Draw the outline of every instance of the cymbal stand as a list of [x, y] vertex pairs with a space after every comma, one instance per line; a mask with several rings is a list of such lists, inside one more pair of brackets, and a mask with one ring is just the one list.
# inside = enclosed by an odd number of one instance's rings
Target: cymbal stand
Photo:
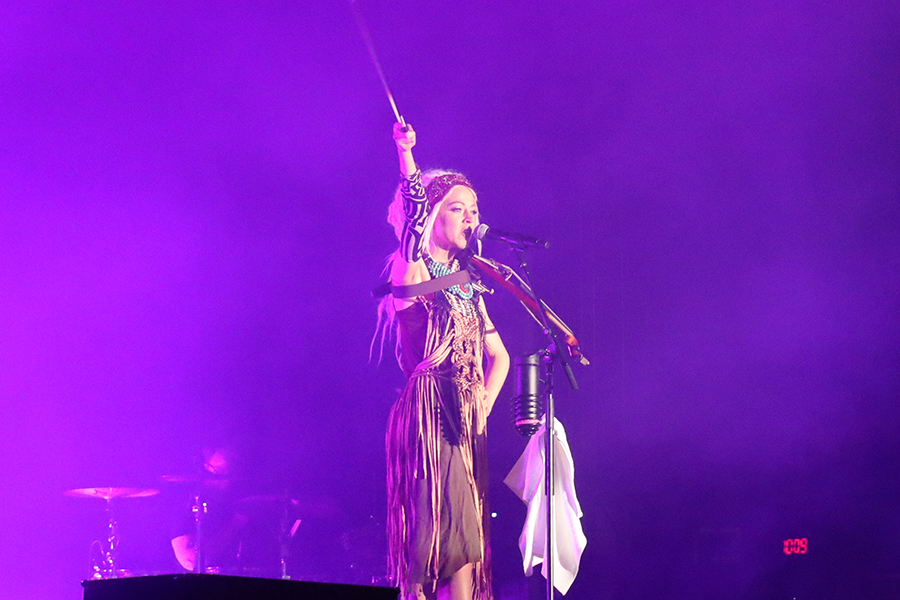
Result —
[[279, 540], [281, 579], [286, 580], [291, 578], [287, 572], [287, 559], [290, 554], [289, 545], [296, 533], [301, 521], [292, 511], [293, 505], [292, 501], [286, 496], [284, 508], [281, 516]]
[[195, 538], [196, 556], [195, 572], [204, 574], [206, 566], [204, 562], [206, 559], [204, 548], [205, 543], [204, 535], [205, 533], [203, 525], [205, 520], [205, 516], [208, 512], [208, 506], [206, 502], [202, 501], [199, 493], [193, 494], [193, 502], [192, 511], [194, 515], [196, 532]]
[[99, 564], [92, 562], [92, 579], [104, 579], [117, 578], [118, 574], [115, 564], [115, 558], [119, 543], [118, 528], [117, 523], [112, 508], [112, 498], [106, 498], [106, 512], [108, 516], [108, 534], [105, 549], [102, 542], [96, 541], [92, 545], [92, 550], [95, 543], [101, 547], [101, 559]]

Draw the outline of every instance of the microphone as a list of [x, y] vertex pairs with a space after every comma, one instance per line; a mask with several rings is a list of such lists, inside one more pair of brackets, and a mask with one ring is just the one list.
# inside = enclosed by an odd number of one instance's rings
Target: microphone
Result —
[[546, 249], [549, 245], [547, 241], [532, 236], [499, 230], [482, 223], [477, 226], [473, 233], [473, 237], [479, 240], [489, 239], [490, 240], [500, 241], [510, 245], [521, 247], [528, 247]]
[[516, 357], [515, 362], [515, 396], [513, 400], [513, 417], [516, 430], [523, 436], [529, 437], [539, 429], [542, 410], [542, 405], [540, 385], [541, 352], [532, 355]]

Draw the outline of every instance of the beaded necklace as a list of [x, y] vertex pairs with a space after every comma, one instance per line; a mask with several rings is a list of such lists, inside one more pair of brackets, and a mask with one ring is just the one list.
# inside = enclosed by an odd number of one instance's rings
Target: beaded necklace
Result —
[[[445, 265], [428, 257], [426, 264], [430, 273], [433, 278], [449, 275], [459, 270], [459, 263], [457, 259], [453, 259], [449, 265]], [[463, 299], [468, 300], [472, 298], [474, 294], [474, 289], [470, 282], [462, 284], [457, 284], [448, 288], [443, 291], [451, 293]]]
[[[474, 288], [470, 281], [463, 284], [458, 284], [442, 290], [443, 294], [451, 308], [461, 315], [474, 320], [477, 316], [477, 309], [476, 304], [473, 300], [474, 296]], [[458, 260], [454, 259], [449, 265], [444, 265], [426, 256], [426, 264], [432, 277], [435, 278], [457, 272], [460, 268]]]

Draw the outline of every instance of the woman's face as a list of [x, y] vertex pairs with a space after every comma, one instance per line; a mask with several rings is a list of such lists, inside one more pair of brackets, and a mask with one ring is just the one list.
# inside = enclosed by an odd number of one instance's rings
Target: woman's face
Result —
[[456, 185], [449, 191], [440, 205], [435, 220], [432, 236], [432, 240], [435, 246], [448, 251], [451, 257], [458, 251], [466, 248], [472, 231], [478, 226], [479, 222], [477, 199], [473, 191], [466, 186]]

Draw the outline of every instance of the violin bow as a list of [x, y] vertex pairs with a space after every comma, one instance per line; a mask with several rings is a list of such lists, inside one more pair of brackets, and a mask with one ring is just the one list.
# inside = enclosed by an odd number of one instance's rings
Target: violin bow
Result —
[[360, 9], [356, 0], [351, 0], [350, 4], [356, 20], [359, 30], [374, 65], [376, 71], [389, 101], [397, 122], [401, 124], [405, 132], [406, 124], [398, 109], [377, 56], [369, 31]]

